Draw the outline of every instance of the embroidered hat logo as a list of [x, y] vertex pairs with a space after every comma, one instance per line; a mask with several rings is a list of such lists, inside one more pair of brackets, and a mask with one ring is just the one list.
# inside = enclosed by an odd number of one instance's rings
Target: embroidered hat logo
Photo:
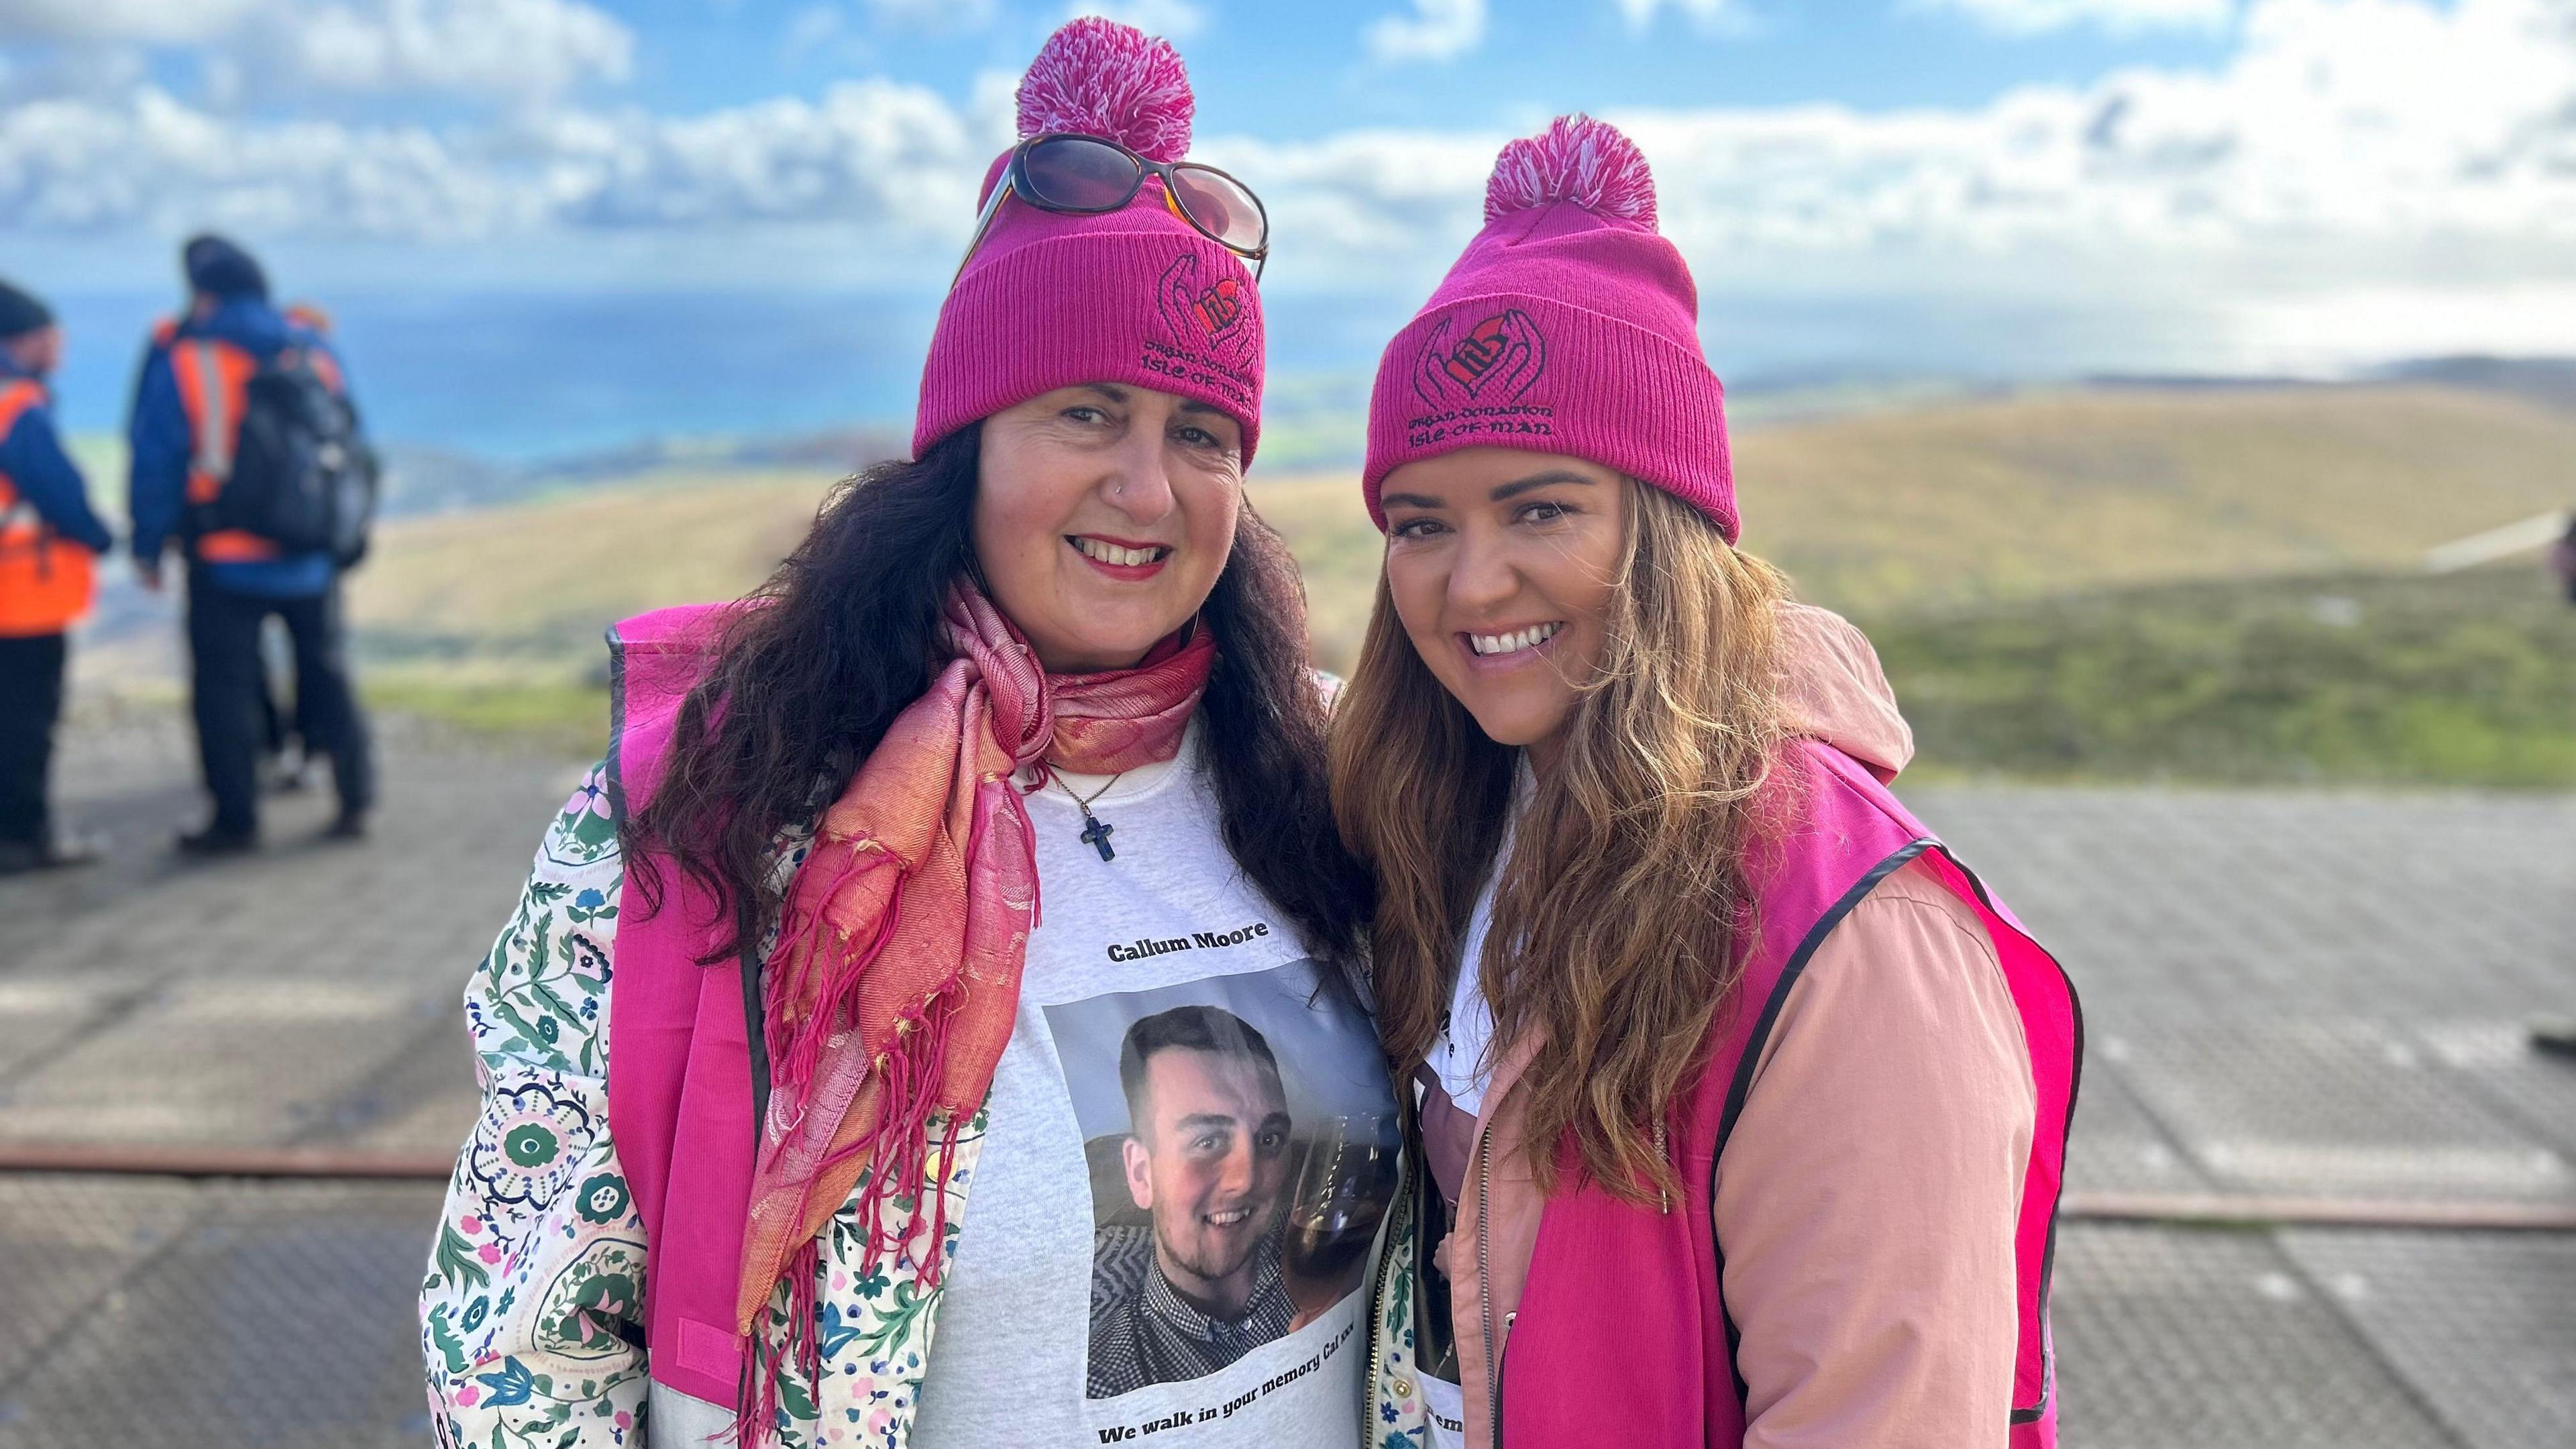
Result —
[[1523, 398], [1545, 370], [1547, 339], [1527, 312], [1515, 308], [1483, 318], [1454, 339], [1456, 317], [1445, 317], [1435, 328], [1415, 367], [1415, 391], [1432, 407], [1454, 407], [1476, 402], [1509, 403]]
[[1255, 395], [1252, 367], [1260, 346], [1260, 328], [1249, 285], [1240, 275], [1226, 275], [1202, 285], [1200, 253], [1184, 249], [1161, 274], [1155, 295], [1166, 339], [1145, 343], [1144, 366], [1160, 375], [1221, 391], [1246, 405]]
[[1524, 400], [1544, 372], [1547, 358], [1546, 336], [1526, 311], [1514, 308], [1482, 318], [1457, 336], [1457, 315], [1444, 316], [1434, 327], [1413, 368], [1413, 389], [1430, 410], [1406, 419], [1406, 446], [1412, 448], [1478, 443], [1534, 445], [1554, 435], [1554, 407]]

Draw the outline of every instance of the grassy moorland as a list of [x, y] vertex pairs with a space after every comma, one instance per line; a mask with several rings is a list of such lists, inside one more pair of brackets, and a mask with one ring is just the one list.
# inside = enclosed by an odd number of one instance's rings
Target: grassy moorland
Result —
[[[2215, 391], [2075, 391], [1747, 427], [1735, 447], [1750, 548], [1790, 568], [1804, 596], [1854, 614], [1878, 637], [1933, 768], [2083, 777], [2576, 784], [2576, 751], [2555, 745], [2556, 720], [2576, 731], [2576, 618], [2526, 568], [2437, 580], [2410, 576], [2425, 548], [2576, 500], [2576, 417], [2488, 394], [2414, 387]], [[830, 480], [806, 473], [672, 473], [529, 504], [391, 523], [352, 597], [374, 693], [387, 704], [586, 749], [602, 735], [599, 631], [613, 618], [666, 602], [734, 596], [754, 584], [799, 535]], [[1371, 605], [1379, 546], [1348, 473], [1271, 476], [1253, 484], [1254, 503], [1290, 538], [1306, 571], [1319, 658], [1346, 668]]]
[[2279, 389], [2190, 392], [2087, 391], [1827, 420], [1746, 432], [1735, 451], [1750, 548], [1789, 569], [1807, 597], [1850, 611], [2010, 599], [2155, 581], [2414, 567], [2428, 547], [2576, 502], [2576, 416], [2490, 393], [2398, 388]]
[[2165, 584], [1864, 620], [1915, 729], [1922, 760], [1936, 771], [2082, 779], [2157, 779], [2201, 783], [2443, 784], [2524, 787], [2576, 787], [2576, 611], [2526, 563], [2445, 575], [2353, 573]]

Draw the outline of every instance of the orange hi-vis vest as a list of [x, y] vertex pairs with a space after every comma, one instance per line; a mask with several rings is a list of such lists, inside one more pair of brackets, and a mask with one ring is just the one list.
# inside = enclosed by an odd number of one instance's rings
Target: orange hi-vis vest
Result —
[[[261, 366], [258, 359], [238, 345], [210, 338], [180, 338], [176, 322], [164, 320], [155, 331], [156, 342], [167, 350], [194, 447], [184, 498], [190, 506], [211, 504], [218, 498], [230, 476], [242, 420], [248, 404], [248, 385]], [[195, 557], [208, 562], [235, 562], [272, 559], [281, 555], [276, 544], [243, 529], [212, 530], [194, 539]], [[317, 347], [309, 357], [318, 376], [336, 393], [344, 386], [331, 354]]]
[[[258, 360], [237, 345], [208, 338], [178, 338], [176, 324], [165, 320], [156, 330], [156, 341], [166, 349], [194, 448], [184, 498], [192, 509], [215, 503], [229, 478], [251, 377], [258, 371]], [[208, 530], [190, 541], [194, 557], [207, 562], [242, 562], [277, 558], [280, 552], [273, 543], [241, 529]]]
[[[0, 473], [0, 637], [30, 637], [63, 633], [88, 611], [95, 591], [92, 553], [81, 544], [58, 537], [5, 473]], [[44, 402], [43, 388], [33, 380], [21, 379], [0, 385], [0, 439], [5, 439], [25, 411]]]

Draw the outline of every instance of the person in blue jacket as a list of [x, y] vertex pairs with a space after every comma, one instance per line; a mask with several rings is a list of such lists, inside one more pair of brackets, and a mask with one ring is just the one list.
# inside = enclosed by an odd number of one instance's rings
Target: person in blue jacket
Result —
[[49, 308], [31, 294], [0, 281], [0, 875], [91, 862], [96, 847], [54, 831], [47, 799], [53, 740], [62, 705], [70, 629], [91, 604], [91, 557], [112, 547], [111, 533], [89, 507], [83, 478], [60, 444], [45, 383], [60, 355], [62, 337]]
[[244, 407], [243, 385], [257, 366], [287, 347], [303, 349], [345, 395], [345, 375], [327, 338], [290, 320], [271, 304], [266, 276], [253, 256], [228, 239], [207, 234], [188, 241], [181, 256], [191, 296], [186, 315], [157, 329], [139, 372], [130, 425], [132, 549], [144, 586], [159, 589], [164, 552], [176, 545], [187, 559], [187, 634], [201, 766], [214, 811], [207, 825], [178, 839], [183, 854], [212, 855], [248, 851], [258, 845], [257, 764], [264, 735], [260, 631], [267, 616], [281, 617], [293, 641], [299, 721], [307, 731], [306, 746], [330, 755], [340, 808], [328, 834], [348, 840], [362, 836], [374, 794], [371, 746], [348, 666], [340, 571], [328, 552], [291, 552], [239, 530], [200, 531], [187, 527], [190, 506], [219, 496]]

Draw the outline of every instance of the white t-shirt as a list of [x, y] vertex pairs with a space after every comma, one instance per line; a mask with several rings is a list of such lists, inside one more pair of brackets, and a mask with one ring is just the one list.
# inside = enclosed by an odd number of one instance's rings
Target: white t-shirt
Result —
[[[1194, 730], [1179, 760], [1108, 781], [1071, 776], [1028, 798], [1040, 879], [1040, 922], [1028, 946], [1017, 1024], [993, 1078], [989, 1127], [951, 1265], [912, 1442], [921, 1449], [1067, 1448], [1144, 1440], [1167, 1446], [1358, 1446], [1368, 1345], [1366, 1286], [1396, 1175], [1396, 1110], [1371, 1022], [1342, 996], [1326, 994], [1286, 918], [1248, 882], [1223, 845]], [[1066, 786], [1085, 797], [1108, 785], [1092, 804], [1115, 858], [1102, 859]], [[1138, 1125], [1121, 1078], [1122, 1048], [1138, 1042]]]
[[[1456, 1108], [1471, 1115], [1480, 1114], [1495, 1065], [1492, 1060], [1493, 1015], [1481, 989], [1480, 970], [1500, 882], [1512, 849], [1518, 812], [1526, 804], [1533, 782], [1524, 760], [1515, 778], [1510, 814], [1493, 863], [1477, 897], [1461, 942], [1458, 971], [1447, 1018], [1430, 1051], [1428, 1064]], [[1460, 1384], [1425, 1373], [1420, 1383], [1429, 1413], [1429, 1442], [1433, 1449], [1454, 1449], [1464, 1443], [1463, 1398]], [[1426, 1275], [1426, 1281], [1438, 1291], [1446, 1291], [1446, 1278]]]
[[1447, 1020], [1429, 1055], [1429, 1064], [1454, 1104], [1469, 1115], [1478, 1114], [1495, 1065], [1490, 1059], [1493, 1016], [1481, 989], [1480, 969], [1491, 926], [1498, 887], [1512, 851], [1518, 814], [1526, 805], [1535, 783], [1525, 760], [1517, 768], [1506, 823], [1487, 876], [1475, 902], [1460, 945], [1459, 966]]
[[1480, 965], [1488, 936], [1502, 868], [1499, 855], [1476, 900], [1463, 938], [1457, 976], [1446, 1024], [1432, 1048], [1429, 1063], [1456, 1107], [1470, 1115], [1479, 1113], [1494, 1065], [1489, 1059], [1493, 1026], [1491, 1010], [1481, 991]]

